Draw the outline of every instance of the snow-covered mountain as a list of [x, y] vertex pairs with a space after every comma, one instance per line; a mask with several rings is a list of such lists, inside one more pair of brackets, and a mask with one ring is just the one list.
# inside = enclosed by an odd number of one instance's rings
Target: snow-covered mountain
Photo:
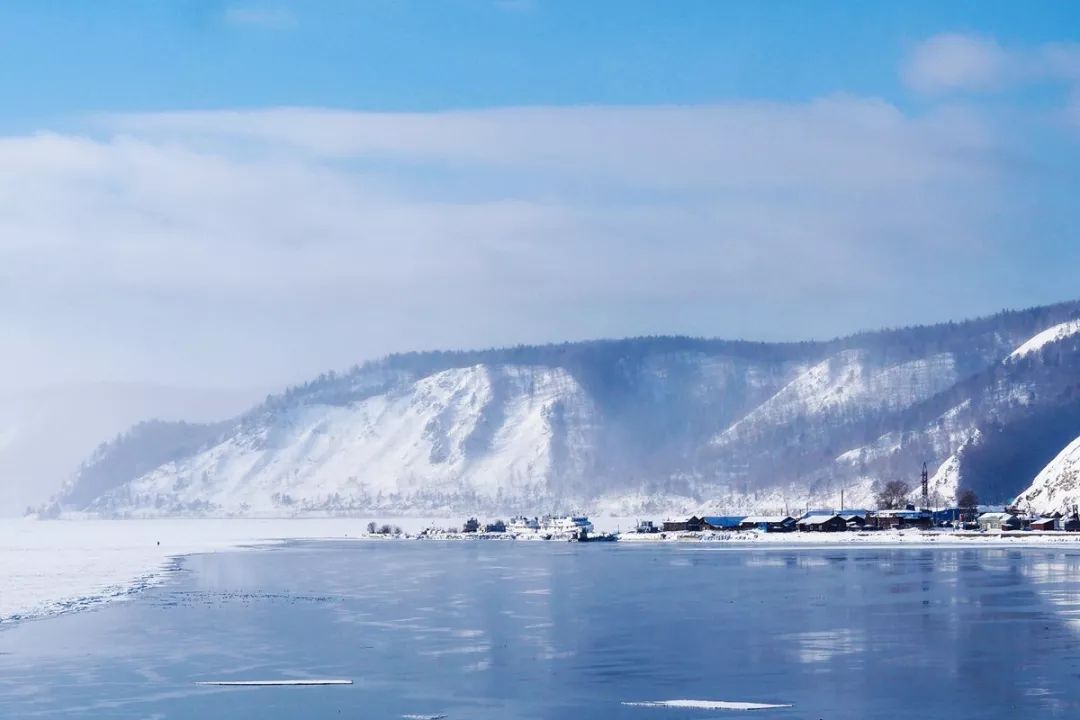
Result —
[[1025, 342], [1008, 356], [1007, 361], [1014, 361], [1040, 351], [1048, 345], [1058, 342], [1076, 334], [1080, 333], [1080, 319], [1074, 319], [1069, 321], [1057, 324], [1037, 334]]
[[597, 412], [577, 381], [562, 368], [478, 365], [445, 370], [347, 404], [291, 403], [274, 414], [272, 422], [249, 422], [201, 452], [167, 463], [106, 495], [97, 504], [123, 511], [150, 508], [165, 512], [186, 512], [212, 509], [233, 512], [276, 512], [295, 509], [391, 508], [400, 510], [451, 507], [464, 503], [493, 506], [503, 497], [540, 501], [558, 478], [584, 476]]
[[1036, 512], [1052, 513], [1058, 511], [1067, 514], [1072, 513], [1080, 504], [1080, 436], [1070, 443], [1049, 463], [1039, 473], [1034, 479], [1030, 487], [1021, 494], [1018, 501], [1022, 507], [1030, 508]]
[[62, 507], [120, 514], [289, 514], [297, 512], [536, 512], [574, 508], [628, 512], [688, 508], [722, 511], [791, 509], [812, 504], [868, 504], [878, 484], [892, 478], [915, 482], [924, 460], [931, 465], [934, 492], [944, 502], [961, 486], [973, 488], [986, 502], [1015, 496], [1066, 442], [1080, 433], [1080, 333], [1068, 331], [1080, 319], [1080, 303], [1066, 303], [958, 323], [865, 333], [831, 341], [775, 344], [671, 338], [649, 338], [453, 353], [422, 353], [394, 356], [291, 388], [223, 426], [142, 426], [88, 460], [57, 499]]

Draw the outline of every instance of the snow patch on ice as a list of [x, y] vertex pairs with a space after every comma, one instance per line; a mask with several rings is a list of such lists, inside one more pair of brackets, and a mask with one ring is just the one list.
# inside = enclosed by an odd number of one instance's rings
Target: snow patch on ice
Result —
[[353, 685], [353, 681], [349, 679], [293, 679], [289, 680], [252, 680], [230, 681], [197, 681], [194, 685], [203, 686], [248, 687], [280, 687], [301, 686]]
[[755, 710], [789, 708], [792, 704], [778, 704], [730, 701], [680, 699], [676, 700], [623, 702], [624, 706], [663, 708], [699, 709], [706, 710]]

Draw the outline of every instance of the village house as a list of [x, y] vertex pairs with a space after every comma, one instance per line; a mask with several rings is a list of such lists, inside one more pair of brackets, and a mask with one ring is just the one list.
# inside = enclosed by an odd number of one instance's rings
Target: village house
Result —
[[1069, 532], [1080, 532], [1080, 516], [1074, 515], [1062, 520], [1062, 529]]
[[847, 529], [847, 525], [844, 519], [840, 515], [823, 513], [821, 514], [811, 514], [804, 517], [797, 521], [796, 526], [799, 531], [828, 532], [839, 532]]
[[703, 530], [704, 526], [704, 519], [696, 516], [692, 516], [686, 520], [665, 520], [663, 523], [663, 531], [668, 532], [699, 532]]
[[1029, 525], [1030, 529], [1034, 531], [1050, 531], [1057, 530], [1057, 519], [1053, 517], [1041, 517], [1039, 518], [1032, 519]]
[[705, 530], [738, 530], [745, 516], [707, 516], [702, 518]]
[[774, 516], [750, 516], [743, 519], [739, 526], [742, 530], [757, 530], [765, 532], [788, 532], [795, 529], [795, 519], [789, 516], [783, 515], [778, 515]]
[[1018, 530], [1022, 529], [1022, 521], [1015, 515], [1005, 512], [988, 512], [979, 516], [978, 520], [979, 528], [984, 531], [991, 530]]
[[937, 527], [947, 526], [950, 527], [955, 527], [966, 521], [973, 521], [975, 516], [975, 511], [973, 510], [958, 508], [945, 508], [932, 511], [932, 524]]
[[864, 510], [850, 510], [839, 513], [840, 517], [845, 521], [847, 529], [852, 530], [859, 530], [865, 527], [869, 513]]
[[891, 529], [906, 529], [911, 528], [928, 529], [932, 527], [932, 517], [929, 511], [910, 509], [895, 510], [878, 510], [868, 515], [865, 526], [870, 529], [880, 530]]

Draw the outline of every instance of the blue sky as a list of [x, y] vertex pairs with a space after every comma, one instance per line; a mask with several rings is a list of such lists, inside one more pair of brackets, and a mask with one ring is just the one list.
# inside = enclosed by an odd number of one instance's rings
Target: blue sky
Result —
[[0, 108], [9, 126], [92, 111], [132, 111], [306, 105], [368, 110], [419, 110], [516, 105], [703, 103], [745, 98], [803, 100], [834, 92], [877, 95], [901, 104], [914, 102], [896, 75], [897, 62], [912, 45], [942, 31], [983, 34], [1009, 45], [1074, 40], [1080, 35], [1080, 5], [1062, 2], [742, 2], [687, 0], [671, 3], [644, 0], [313, 0], [302, 3], [231, 3], [220, 0], [41, 2], [15, 0], [0, 7]]
[[0, 377], [35, 383], [130, 379], [181, 384], [273, 385], [392, 351], [659, 333], [776, 339], [830, 336], [860, 329], [941, 320], [1077, 297], [1080, 213], [1080, 4], [1056, 2], [675, 2], [516, 0], [176, 2], [9, 2], [0, 8], [0, 340], [10, 351], [0, 361]]

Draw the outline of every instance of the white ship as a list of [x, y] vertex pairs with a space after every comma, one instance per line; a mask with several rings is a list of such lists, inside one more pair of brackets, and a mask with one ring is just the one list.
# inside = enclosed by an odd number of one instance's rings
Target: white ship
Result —
[[540, 529], [540, 522], [536, 517], [530, 518], [523, 516], [515, 516], [510, 519], [507, 526], [508, 532], [517, 532], [536, 531]]
[[556, 536], [579, 536], [582, 532], [589, 534], [593, 532], [593, 526], [587, 516], [565, 515], [567, 516], [545, 516], [541, 525], [541, 531]]

